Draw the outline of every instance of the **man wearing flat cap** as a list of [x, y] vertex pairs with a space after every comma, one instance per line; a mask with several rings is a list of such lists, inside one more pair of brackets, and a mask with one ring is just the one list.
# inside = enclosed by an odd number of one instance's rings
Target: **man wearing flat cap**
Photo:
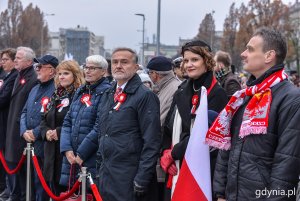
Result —
[[[158, 96], [160, 103], [160, 117], [161, 125], [163, 125], [166, 117], [171, 105], [173, 98], [174, 94], [181, 82], [176, 78], [172, 69], [172, 60], [163, 56], [158, 56], [151, 59], [148, 64], [147, 67], [150, 78], [154, 84], [154, 88], [153, 90]], [[158, 163], [156, 170], [157, 170], [157, 177], [159, 184], [159, 191], [160, 199], [162, 199], [165, 179], [165, 174]]]
[[[20, 124], [20, 135], [24, 138], [27, 143], [33, 143], [35, 154], [37, 157], [41, 166], [43, 165], [44, 148], [40, 130], [40, 124], [42, 115], [47, 111], [47, 105], [50, 101], [50, 98], [53, 93], [55, 89], [54, 80], [55, 73], [55, 69], [58, 65], [58, 59], [51, 55], [46, 55], [40, 58], [34, 58], [34, 62], [37, 62], [34, 65], [37, 76], [38, 81], [39, 79], [39, 84], [34, 87], [31, 91], [22, 112]], [[34, 174], [34, 182], [35, 200], [38, 201], [48, 200], [47, 195], [39, 181], [36, 171]]]

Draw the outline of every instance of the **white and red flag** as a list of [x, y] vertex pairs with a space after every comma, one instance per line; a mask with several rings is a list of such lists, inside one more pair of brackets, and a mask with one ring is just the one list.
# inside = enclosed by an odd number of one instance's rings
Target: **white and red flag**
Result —
[[205, 87], [202, 87], [201, 92], [201, 97], [199, 106], [196, 112], [196, 116], [193, 128], [192, 127], [190, 138], [187, 147], [183, 162], [181, 167], [179, 175], [172, 198], [172, 201], [211, 201], [212, 199], [211, 181], [210, 164], [210, 154], [208, 145], [204, 144], [205, 138], [208, 128], [208, 117], [207, 94]]

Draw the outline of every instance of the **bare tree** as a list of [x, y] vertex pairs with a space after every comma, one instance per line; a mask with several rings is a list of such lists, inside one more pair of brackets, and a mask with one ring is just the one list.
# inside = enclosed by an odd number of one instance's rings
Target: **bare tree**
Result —
[[207, 13], [209, 14], [206, 14], [200, 25], [198, 33], [195, 38], [196, 39], [204, 40], [205, 41], [209, 44], [211, 44], [210, 45], [212, 49], [214, 45], [215, 33], [215, 21], [214, 21], [212, 13]]
[[31, 47], [34, 51], [38, 53], [42, 52], [40, 47], [43, 39], [43, 45], [45, 51], [48, 47], [48, 43], [49, 39], [48, 32], [48, 27], [45, 23], [43, 18], [43, 14], [39, 8], [30, 4], [23, 10], [22, 3], [18, 0], [9, 0], [7, 9], [3, 11], [0, 15], [0, 49], [10, 47], [27, 46]]
[[238, 22], [238, 11], [235, 7], [235, 3], [232, 3], [232, 4], [230, 7], [228, 16], [225, 19], [223, 27], [223, 37], [221, 41], [221, 49], [228, 52], [231, 55], [232, 59], [234, 65], [237, 66], [236, 62], [234, 61], [239, 60], [239, 52], [236, 51], [235, 46], [235, 41], [237, 32]]
[[286, 37], [291, 30], [289, 20], [289, 10], [287, 5], [286, 5], [280, 0], [273, 1], [269, 0], [249, 0], [247, 7], [242, 3], [237, 13], [238, 23], [238, 29], [236, 33], [234, 47], [236, 58], [234, 59], [238, 67], [241, 65], [241, 59], [237, 55], [244, 51], [247, 43], [251, 37], [251, 36], [256, 29], [262, 27], [269, 27], [281, 31]]

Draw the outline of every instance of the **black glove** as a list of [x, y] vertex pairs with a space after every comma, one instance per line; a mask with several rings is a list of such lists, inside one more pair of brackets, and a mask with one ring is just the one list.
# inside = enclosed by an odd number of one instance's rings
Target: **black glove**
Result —
[[134, 180], [134, 194], [138, 197], [144, 196], [146, 193], [146, 187], [141, 186], [136, 182]]

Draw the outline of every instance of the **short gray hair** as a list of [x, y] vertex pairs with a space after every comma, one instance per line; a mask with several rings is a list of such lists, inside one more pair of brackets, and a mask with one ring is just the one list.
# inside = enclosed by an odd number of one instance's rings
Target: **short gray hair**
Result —
[[108, 68], [108, 64], [107, 60], [103, 57], [99, 55], [90, 55], [92, 56], [88, 56], [86, 59], [86, 63], [89, 63], [87, 62], [95, 64], [98, 66], [103, 67], [101, 68], [106, 69]]
[[27, 47], [25, 47], [21, 46], [17, 48], [17, 51], [22, 51], [24, 52], [24, 56], [26, 60], [30, 60], [34, 61], [33, 60], [36, 56], [34, 52], [31, 48]]

